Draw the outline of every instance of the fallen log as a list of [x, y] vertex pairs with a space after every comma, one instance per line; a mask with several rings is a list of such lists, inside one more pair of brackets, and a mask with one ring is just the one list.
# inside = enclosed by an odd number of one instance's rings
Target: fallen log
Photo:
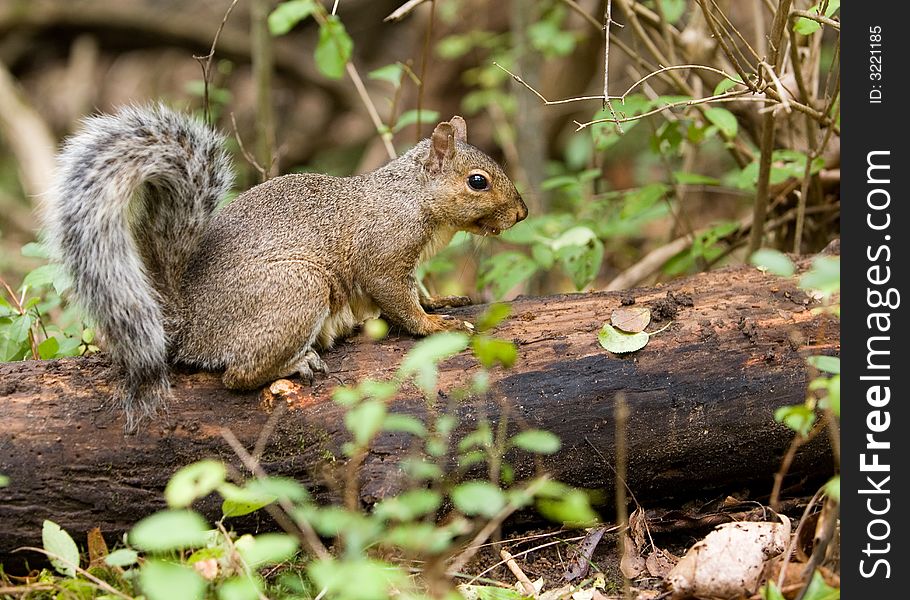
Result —
[[[515, 299], [510, 317], [499, 326], [494, 335], [516, 342], [520, 358], [512, 369], [493, 371], [489, 396], [459, 405], [460, 431], [471, 431], [480, 413], [496, 419], [507, 406], [510, 425], [548, 429], [563, 439], [562, 450], [542, 462], [557, 480], [578, 486], [603, 489], [605, 498], [613, 498], [614, 410], [617, 394], [622, 393], [631, 412], [627, 425], [628, 484], [639, 503], [649, 504], [725, 494], [751, 488], [754, 497], [767, 496], [793, 433], [772, 419], [775, 408], [804, 401], [808, 376], [804, 356], [839, 352], [839, 325], [832, 316], [810, 310], [818, 304], [796, 286], [795, 278], [781, 279], [747, 266], [701, 274], [654, 288]], [[343, 422], [344, 410], [329, 398], [337, 383], [391, 377], [415, 339], [392, 336], [376, 343], [360, 337], [324, 354], [332, 375], [284, 396], [264, 392], [232, 393], [222, 387], [217, 373], [177, 372], [169, 414], [134, 436], [124, 436], [122, 416], [105, 408], [109, 392], [108, 362], [102, 357], [0, 364], [0, 472], [11, 480], [0, 492], [0, 558], [18, 546], [39, 543], [42, 519], [51, 518], [78, 538], [97, 525], [108, 535], [125, 531], [139, 519], [163, 507], [162, 488], [177, 468], [204, 457], [218, 457], [244, 470], [220, 432], [227, 427], [250, 450], [258, 443], [265, 471], [301, 479], [321, 500], [336, 497], [340, 490], [326, 476], [326, 463], [343, 464], [342, 444], [349, 439]], [[600, 347], [596, 334], [613, 309], [631, 301], [652, 308], [657, 325], [673, 323], [638, 352], [616, 356]], [[367, 503], [399, 489], [401, 473], [396, 464], [412, 445], [408, 434], [383, 433], [374, 442], [360, 469], [360, 499]], [[832, 470], [829, 444], [820, 436], [799, 451], [789, 481], [827, 476]], [[446, 406], [446, 391], [464, 383], [479, 366], [467, 351], [440, 364], [439, 406]], [[425, 418], [429, 406], [416, 389], [406, 385], [391, 409]], [[540, 463], [532, 456], [518, 453], [510, 458], [519, 477], [531, 475]], [[471, 320], [483, 311], [483, 305], [447, 311]], [[202, 507], [217, 519], [217, 504]]]

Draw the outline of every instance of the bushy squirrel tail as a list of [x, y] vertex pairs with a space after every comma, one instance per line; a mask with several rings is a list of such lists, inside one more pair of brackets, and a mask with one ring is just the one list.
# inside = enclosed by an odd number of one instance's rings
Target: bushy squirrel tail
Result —
[[47, 243], [73, 280], [71, 295], [96, 324], [122, 377], [115, 396], [126, 412], [127, 430], [135, 430], [141, 418], [153, 416], [169, 395], [168, 342], [165, 325], [176, 302], [181, 276], [217, 205], [232, 185], [233, 173], [220, 135], [200, 122], [162, 106], [125, 108], [114, 114], [86, 118], [80, 131], [67, 141], [59, 154], [55, 181], [44, 210]]

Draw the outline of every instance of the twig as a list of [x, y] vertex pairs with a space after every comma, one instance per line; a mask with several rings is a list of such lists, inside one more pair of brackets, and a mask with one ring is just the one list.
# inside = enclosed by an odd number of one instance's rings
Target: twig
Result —
[[378, 112], [367, 91], [358, 72], [350, 60], [346, 65], [346, 70], [367, 110], [371, 120], [380, 136], [386, 151], [390, 159], [395, 159], [397, 154], [391, 141], [391, 134], [383, 124]]
[[504, 549], [500, 551], [500, 555], [509, 569], [519, 582], [524, 590], [525, 594], [532, 597], [537, 598], [538, 594], [534, 585], [520, 567], [509, 552]]
[[791, 112], [790, 101], [791, 94], [784, 87], [773, 68], [766, 61], [761, 61], [759, 64], [765, 71], [772, 80], [776, 88], [781, 99], [780, 108], [789, 113]]
[[748, 75], [728, 45], [714, 18], [713, 12], [709, 10], [704, 0], [697, 0], [704, 16], [707, 24], [713, 36], [717, 41], [726, 56], [742, 80], [744, 84], [754, 91], [758, 91], [756, 85]]
[[409, 0], [383, 19], [385, 22], [399, 20], [409, 13], [415, 8], [427, 0]]
[[415, 143], [419, 142], [421, 138], [421, 122], [423, 103], [425, 91], [426, 72], [431, 52], [430, 48], [435, 19], [435, 14], [436, 4], [435, 0], [431, 0], [429, 20], [425, 34], [422, 52], [420, 70], [416, 108], [415, 138]]
[[[629, 409], [624, 392], [620, 391], [615, 397], [614, 430], [615, 442], [615, 493], [617, 524], [620, 528], [628, 528], [629, 521], [628, 516], [626, 490], [628, 449], [627, 444], [627, 428], [629, 416]], [[625, 535], [617, 535], [618, 556], [625, 557]], [[623, 590], [625, 599], [631, 597], [630, 579], [623, 573]]]
[[[694, 106], [726, 99], [731, 99], [751, 93], [748, 89], [740, 91], [729, 91], [718, 95], [692, 100], [685, 100], [669, 103], [663, 106], [630, 117], [626, 117], [619, 119], [605, 118], [597, 119], [584, 123], [574, 122], [577, 126], [576, 131], [583, 129], [596, 124], [610, 122], [620, 122], [618, 123], [633, 121], [662, 112], [668, 109], [683, 106]], [[760, 99], [757, 101], [765, 101], [765, 99]], [[739, 98], [742, 99], [749, 100], [749, 98]]]
[[273, 174], [273, 160], [275, 144], [275, 132], [271, 92], [272, 88], [273, 55], [271, 42], [272, 40], [267, 23], [269, 7], [269, 0], [252, 0], [251, 8], [252, 68], [256, 91], [256, 122], [259, 163], [265, 166], [264, 181]]
[[[284, 512], [276, 511], [271, 505], [264, 507], [286, 531], [290, 532], [292, 528], [288, 527], [288, 517], [291, 518], [312, 552], [321, 560], [330, 559], [330, 554], [319, 538], [312, 526], [306, 519], [302, 518], [286, 498], [279, 498], [278, 503]], [[258, 479], [265, 479], [267, 475], [258, 462], [249, 454], [230, 429], [222, 428], [220, 433], [247, 469]]]
[[[453, 575], [461, 571], [464, 567], [479, 550], [487, 539], [496, 531], [505, 519], [517, 509], [517, 506], [510, 501], [506, 506], [501, 509], [474, 537], [468, 545], [450, 564], [447, 570], [447, 574]], [[528, 495], [532, 495], [549, 480], [549, 476], [544, 475], [530, 484], [524, 493]]]
[[[610, 27], [612, 20], [611, 14], [612, 0], [606, 0], [603, 30], [604, 28], [604, 65], [603, 88], [603, 107], [608, 108], [615, 123], [616, 120], [616, 114], [609, 95], [609, 60], [610, 38]], [[616, 126], [618, 133], [623, 134], [622, 128], [620, 123], [616, 122]]]
[[60, 555], [41, 548], [27, 546], [15, 549], [14, 552], [25, 550], [37, 552], [66, 565], [74, 568], [76, 572], [107, 592], [113, 595], [126, 600], [132, 600], [132, 597], [125, 594], [91, 573], [68, 560], [64, 557]]
[[232, 125], [237, 142], [242, 155], [259, 173], [264, 182], [267, 178], [268, 171], [263, 167], [259, 163], [256, 159], [246, 148], [238, 130], [234, 113], [231, 111], [230, 116]]
[[238, 0], [233, 0], [226, 11], [213, 39], [210, 51], [207, 55], [201, 56], [193, 56], [201, 65], [203, 76], [203, 112], [205, 122], [210, 123], [209, 100], [209, 81], [211, 64], [214, 56], [216, 47], [219, 39], [228, 19]]
[[[761, 247], [763, 238], [763, 229], [767, 211], [769, 186], [772, 157], [774, 148], [775, 126], [775, 117], [773, 111], [767, 111], [762, 118], [762, 130], [760, 144], [760, 153], [759, 171], [753, 217], [752, 227], [748, 249], [748, 255], [752, 254]], [[780, 0], [772, 27], [771, 41], [768, 61], [777, 71], [780, 67], [782, 56], [779, 50], [783, 37], [791, 0]]]
[[820, 14], [804, 10], [793, 10], [788, 17], [792, 20], [801, 17], [815, 21], [821, 24], [827, 25], [839, 31], [840, 31], [840, 22]]

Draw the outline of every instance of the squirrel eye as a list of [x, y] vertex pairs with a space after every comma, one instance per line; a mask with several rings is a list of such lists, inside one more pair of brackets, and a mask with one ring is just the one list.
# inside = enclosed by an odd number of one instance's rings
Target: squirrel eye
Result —
[[485, 190], [489, 188], [489, 183], [486, 177], [480, 174], [475, 173], [468, 176], [467, 180], [468, 186], [472, 189], [477, 191], [481, 191]]

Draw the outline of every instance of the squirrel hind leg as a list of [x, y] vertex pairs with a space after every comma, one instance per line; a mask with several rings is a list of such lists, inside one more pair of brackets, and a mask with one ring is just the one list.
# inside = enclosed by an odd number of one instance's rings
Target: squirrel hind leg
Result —
[[288, 365], [288, 371], [287, 375], [297, 374], [303, 379], [312, 384], [315, 379], [315, 373], [328, 374], [328, 369], [325, 363], [314, 349], [310, 348], [303, 352], [303, 356], [293, 363]]

